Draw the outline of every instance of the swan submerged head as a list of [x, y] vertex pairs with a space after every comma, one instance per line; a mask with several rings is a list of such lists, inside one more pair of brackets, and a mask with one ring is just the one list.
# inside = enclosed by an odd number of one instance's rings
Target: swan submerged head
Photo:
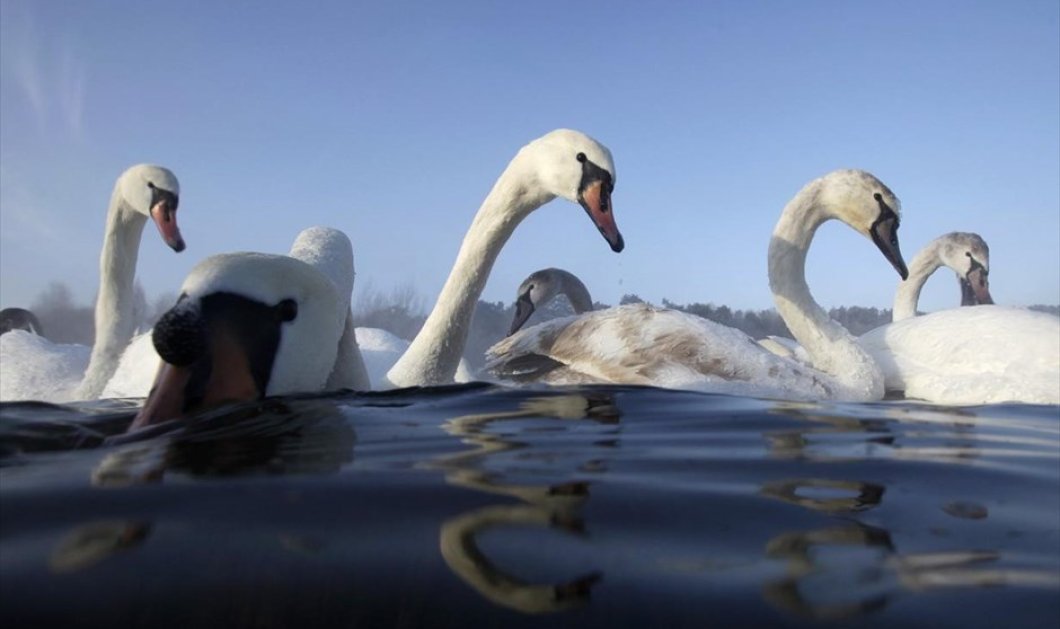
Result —
[[614, 252], [621, 252], [624, 247], [624, 240], [614, 219], [611, 198], [616, 179], [615, 167], [610, 151], [597, 141], [581, 132], [567, 129], [557, 129], [526, 145], [515, 159], [531, 163], [538, 184], [550, 195], [560, 197], [582, 206]]
[[153, 334], [154, 345], [163, 362], [144, 406], [133, 424], [134, 428], [196, 412], [230, 402], [255, 400], [267, 395], [322, 390], [334, 364], [343, 327], [339, 297], [332, 281], [312, 266], [290, 257], [256, 253], [236, 253], [213, 256], [197, 264], [183, 284], [180, 300], [157, 322]]
[[830, 209], [832, 217], [843, 221], [873, 241], [903, 279], [908, 278], [908, 270], [901, 253], [897, 233], [900, 222], [901, 203], [891, 190], [872, 174], [865, 171], [852, 169], [835, 171], [821, 178], [818, 190], [818, 206]]
[[184, 251], [185, 243], [180, 233], [176, 218], [180, 194], [179, 183], [175, 175], [169, 170], [160, 166], [148, 164], [141, 164], [129, 168], [121, 175], [118, 185], [122, 199], [132, 210], [149, 218], [155, 223], [164, 242], [176, 252]]

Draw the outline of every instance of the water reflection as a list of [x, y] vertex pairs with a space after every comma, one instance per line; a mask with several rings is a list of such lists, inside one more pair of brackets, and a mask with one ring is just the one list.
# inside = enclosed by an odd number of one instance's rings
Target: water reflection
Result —
[[[299, 402], [296, 409], [280, 399], [217, 408], [189, 422], [168, 422], [133, 435], [116, 437], [121, 444], [106, 454], [91, 472], [91, 485], [97, 488], [108, 489], [163, 482], [167, 472], [205, 478], [255, 475], [332, 474], [352, 461], [356, 434], [336, 403], [326, 399]], [[54, 572], [63, 573], [85, 569], [111, 556], [135, 548], [148, 540], [154, 524], [141, 520], [101, 520], [88, 522], [74, 528], [57, 543], [49, 559], [49, 566]], [[162, 436], [140, 440], [162, 432]]]
[[[534, 614], [561, 611], [582, 605], [589, 600], [591, 588], [603, 577], [602, 572], [592, 570], [563, 582], [538, 584], [528, 583], [514, 576], [489, 559], [476, 542], [476, 537], [484, 532], [509, 527], [540, 527], [554, 529], [569, 535], [584, 535], [586, 531], [581, 509], [589, 497], [590, 483], [575, 481], [533, 485], [505, 482], [503, 473], [489, 471], [487, 458], [528, 447], [528, 443], [494, 432], [486, 432], [487, 428], [499, 422], [519, 419], [540, 418], [568, 421], [590, 420], [599, 424], [617, 424], [620, 415], [611, 394], [598, 393], [537, 397], [521, 401], [516, 410], [462, 416], [447, 421], [443, 428], [473, 449], [437, 458], [429, 466], [443, 471], [447, 482], [479, 491], [518, 499], [523, 504], [490, 506], [467, 512], [442, 523], [439, 542], [441, 553], [450, 569], [477, 592], [493, 603], [525, 613]], [[599, 461], [589, 466], [599, 471]]]

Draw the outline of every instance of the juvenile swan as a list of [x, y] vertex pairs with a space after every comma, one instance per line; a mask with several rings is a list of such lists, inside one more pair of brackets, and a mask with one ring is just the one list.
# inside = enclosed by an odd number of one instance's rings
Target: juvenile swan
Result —
[[[770, 284], [778, 310], [795, 336], [808, 350], [813, 368], [772, 354], [742, 332], [686, 313], [636, 303], [547, 322], [513, 335], [488, 350], [486, 367], [500, 377], [524, 380], [630, 383], [774, 397], [813, 399], [873, 400], [883, 398], [883, 376], [852, 336], [814, 302], [804, 279], [805, 257], [816, 229], [827, 220], [839, 219], [872, 240], [903, 278], [908, 274], [897, 241], [900, 204], [891, 191], [870, 173], [856, 170], [838, 170], [808, 184], [786, 205], [772, 235], [768, 256]], [[563, 379], [548, 378], [549, 372], [563, 373]]]

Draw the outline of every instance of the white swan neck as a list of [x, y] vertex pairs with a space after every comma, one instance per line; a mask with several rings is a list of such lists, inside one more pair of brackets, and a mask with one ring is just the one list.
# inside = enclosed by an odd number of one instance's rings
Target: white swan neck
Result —
[[832, 376], [840, 391], [837, 397], [854, 400], [874, 400], [882, 398], [884, 391], [882, 375], [869, 355], [861, 349], [852, 335], [821, 308], [812, 297], [805, 279], [805, 262], [809, 247], [818, 227], [831, 217], [818, 205], [819, 180], [807, 185], [786, 205], [774, 230], [769, 248], [768, 265], [770, 286], [778, 312], [795, 338], [808, 352], [814, 367]]
[[934, 241], [919, 252], [908, 265], [909, 273], [908, 279], [899, 282], [893, 303], [892, 322], [915, 317], [919, 299], [922, 289], [930, 275], [943, 264], [940, 254], [940, 245], [939, 241]]
[[466, 343], [470, 321], [496, 258], [520, 221], [533, 210], [554, 198], [521, 175], [516, 157], [497, 181], [475, 216], [462, 244], [453, 267], [434, 307], [419, 333], [402, 356], [386, 375], [390, 385], [401, 387], [452, 383]]
[[100, 258], [100, 285], [95, 308], [95, 338], [91, 356], [84, 378], [76, 393], [76, 398], [85, 400], [98, 398], [116, 369], [122, 353], [131, 339], [136, 329], [133, 294], [134, 278], [142, 232], [147, 218], [126, 205], [121, 194], [120, 179], [113, 191], [107, 215], [104, 242]]

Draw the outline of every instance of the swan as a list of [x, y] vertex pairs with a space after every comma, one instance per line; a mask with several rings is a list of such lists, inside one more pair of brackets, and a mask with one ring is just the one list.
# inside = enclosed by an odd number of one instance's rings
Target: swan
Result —
[[451, 272], [426, 322], [407, 350], [387, 373], [381, 387], [451, 384], [466, 343], [470, 321], [493, 264], [502, 247], [519, 223], [534, 210], [558, 197], [577, 203], [586, 211], [613, 251], [620, 252], [625, 245], [612, 213], [611, 196], [615, 181], [615, 170], [610, 150], [578, 130], [558, 129], [529, 143], [520, 150], [497, 180], [475, 216], [462, 244]]
[[21, 308], [12, 307], [0, 310], [0, 335], [15, 330], [23, 330], [39, 336], [43, 336], [43, 329], [35, 314], [31, 311]]
[[4, 334], [0, 343], [0, 370], [4, 375], [0, 393], [1, 400], [39, 400], [57, 402], [98, 398], [117, 367], [121, 355], [135, 332], [136, 323], [133, 311], [133, 281], [142, 232], [148, 217], [155, 223], [164, 242], [176, 252], [184, 251], [185, 243], [177, 226], [176, 215], [179, 199], [179, 184], [175, 175], [164, 167], [140, 163], [125, 170], [116, 180], [108, 210], [103, 245], [100, 257], [100, 287], [95, 308], [95, 342], [90, 353], [79, 346], [50, 344], [42, 339], [32, 342], [22, 338], [10, 339]]
[[155, 384], [131, 428], [137, 428], [229, 402], [253, 400], [268, 395], [323, 391], [339, 385], [365, 389], [367, 377], [349, 333], [350, 295], [353, 280], [352, 247], [343, 232], [322, 227], [300, 234], [290, 255], [243, 252], [210, 256], [195, 266], [184, 281], [178, 302], [160, 318], [151, 335], [162, 364], [156, 375]]
[[[943, 235], [928, 243], [914, 256], [909, 264], [909, 275], [907, 279], [899, 282], [892, 307], [892, 322], [916, 316], [918, 302], [921, 291], [928, 278], [941, 266], [946, 266], [956, 272], [962, 294], [961, 305], [993, 304], [988, 285], [989, 259], [989, 248], [979, 234], [962, 232], [953, 232]], [[775, 354], [808, 363], [809, 357], [803, 348], [793, 339], [772, 335], [758, 340], [759, 344]]]
[[892, 321], [898, 321], [916, 316], [917, 305], [922, 288], [931, 274], [944, 265], [955, 271], [962, 291], [962, 305], [993, 304], [988, 285], [989, 263], [989, 249], [986, 243], [977, 233], [951, 232], [932, 240], [909, 263], [909, 278], [898, 285], [893, 303]]
[[882, 182], [863, 170], [839, 170], [810, 182], [786, 205], [773, 232], [768, 254], [770, 286], [779, 312], [812, 357], [813, 368], [771, 354], [742, 332], [696, 316], [643, 304], [631, 304], [550, 321], [511, 335], [488, 350], [486, 368], [501, 377], [534, 378], [558, 369], [578, 381], [641, 384], [761, 396], [812, 399], [830, 398], [857, 401], [882, 399], [884, 378], [875, 364], [844, 328], [830, 318], [812, 298], [804, 276], [805, 257], [817, 228], [828, 219], [839, 219], [872, 240], [903, 278], [908, 274], [897, 243], [900, 202]]
[[900, 286], [895, 301], [894, 322], [865, 333], [859, 340], [884, 372], [886, 391], [914, 398], [944, 404], [975, 404], [1009, 402], [1060, 404], [1060, 318], [1046, 313], [994, 305], [988, 289], [989, 258], [986, 244], [973, 234], [961, 234], [963, 243], [956, 247], [953, 239], [940, 243], [946, 236], [935, 241], [910, 264], [924, 278], [941, 263], [955, 269], [967, 287], [962, 292], [980, 305], [937, 312], [915, 317], [916, 300], [923, 282]]
[[[352, 314], [350, 310], [350, 296], [354, 279], [352, 246], [346, 234], [339, 230], [325, 227], [312, 227], [302, 231], [296, 238], [287, 255], [313, 267], [334, 283], [337, 294], [345, 296], [341, 305], [347, 309], [341, 314], [344, 320], [342, 341], [334, 375], [327, 385], [328, 390], [346, 388], [366, 391], [370, 388], [369, 379], [358, 346], [357, 337], [349, 332], [352, 327]], [[152, 331], [136, 336], [123, 354], [119, 366], [103, 392], [103, 398], [135, 398], [148, 396], [161, 360], [154, 346]]]
[[512, 335], [522, 327], [537, 309], [543, 307], [561, 294], [566, 296], [575, 314], [581, 314], [593, 309], [591, 296], [585, 284], [574, 274], [566, 270], [555, 268], [545, 268], [532, 273], [518, 286], [515, 304], [515, 313], [508, 335]]

